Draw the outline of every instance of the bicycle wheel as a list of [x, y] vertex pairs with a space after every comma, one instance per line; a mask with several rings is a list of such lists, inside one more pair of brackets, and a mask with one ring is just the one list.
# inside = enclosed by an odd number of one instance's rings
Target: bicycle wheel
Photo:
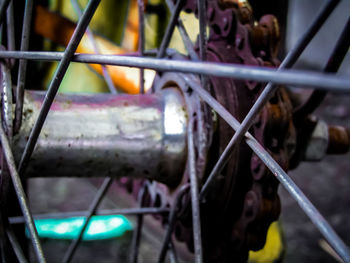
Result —
[[[277, 192], [278, 180], [291, 194], [334, 249], [345, 262], [350, 261], [349, 250], [326, 221], [285, 172], [291, 166], [295, 166], [303, 159], [318, 159], [320, 154], [340, 152], [347, 147], [347, 140], [333, 140], [332, 134], [348, 139], [348, 132], [343, 129], [332, 128], [321, 134], [322, 138], [329, 137], [327, 144], [317, 144], [317, 152], [312, 148], [315, 144], [315, 136], [328, 129], [325, 125], [308, 117], [310, 104], [317, 104], [323, 95], [314, 95], [304, 104], [297, 102], [292, 93], [274, 84], [315, 87], [347, 92], [350, 82], [348, 78], [309, 72], [284, 70], [291, 67], [335, 7], [339, 1], [329, 1], [302, 38], [280, 65], [277, 59], [279, 34], [275, 16], [265, 16], [256, 24], [248, 2], [236, 1], [201, 2], [187, 1], [167, 2], [172, 14], [160, 47], [156, 52], [156, 58], [80, 54], [73, 55], [100, 1], [90, 0], [82, 15], [64, 53], [26, 52], [32, 1], [26, 1], [21, 51], [1, 51], [1, 58], [20, 59], [14, 125], [12, 121], [11, 88], [7, 63], [3, 63], [3, 79], [8, 80], [3, 87], [3, 127], [1, 131], [1, 142], [5, 161], [1, 168], [3, 175], [8, 167], [39, 262], [45, 260], [19, 177], [27, 169], [27, 174], [36, 174], [49, 164], [56, 169], [51, 173], [55, 175], [65, 170], [88, 175], [91, 167], [98, 173], [107, 166], [106, 176], [114, 174], [143, 177], [148, 180], [134, 183], [131, 192], [138, 196], [140, 209], [128, 210], [118, 212], [138, 214], [138, 223], [133, 240], [131, 258], [136, 263], [144, 213], [152, 213], [168, 227], [158, 261], [163, 262], [168, 249], [174, 254], [172, 233], [192, 251], [196, 262], [247, 260], [248, 250], [259, 250], [264, 244], [268, 227], [278, 216], [280, 208]], [[141, 138], [142, 146], [134, 144], [126, 137], [121, 137], [113, 151], [109, 152], [110, 146], [106, 142], [110, 133], [100, 135], [98, 143], [92, 143], [96, 136], [81, 136], [73, 144], [64, 137], [64, 132], [59, 133], [53, 121], [50, 133], [39, 136], [62, 79], [71, 61], [87, 63], [147, 68], [159, 71], [152, 86], [155, 93], [118, 99], [110, 95], [96, 96], [95, 100], [87, 97], [59, 97], [52, 108], [52, 114], [59, 114], [61, 109], [67, 118], [67, 100], [72, 106], [69, 113], [88, 114], [93, 121], [94, 111], [88, 112], [89, 107], [105, 107], [116, 100], [109, 114], [123, 116], [130, 105], [161, 114], [152, 116], [159, 122], [155, 126], [162, 130], [160, 144], [153, 145], [148, 136]], [[32, 94], [32, 100], [23, 104], [24, 92], [22, 83], [24, 79], [27, 59], [40, 60], [60, 60], [59, 65], [45, 96]], [[113, 179], [108, 177], [92, 203], [80, 235], [72, 244], [64, 258], [65, 263], [71, 260], [91, 217], [95, 212]], [[197, 46], [192, 46], [179, 17], [180, 10], [196, 13], [199, 19], [199, 40]], [[347, 26], [333, 53], [337, 59], [327, 65], [326, 71], [336, 71], [349, 47]], [[166, 49], [176, 25], [179, 28], [189, 55], [185, 56]], [[140, 14], [140, 53], [144, 55], [143, 18]], [[13, 235], [9, 238], [19, 260], [23, 257]], [[77, 153], [70, 159], [66, 156], [58, 156], [60, 147]], [[122, 154], [124, 159], [114, 164], [108, 157], [112, 154]], [[4, 19], [4, 12], [11, 1], [3, 1], [0, 10], [0, 21]], [[19, 133], [20, 139], [14, 139], [13, 154], [9, 143], [14, 133]], [[135, 150], [146, 161], [141, 164], [135, 161]], [[17, 169], [13, 156], [19, 154], [24, 150]], [[148, 121], [134, 118], [133, 128]], [[74, 162], [80, 160], [83, 168], [74, 170]], [[210, 28], [210, 37], [206, 38], [206, 23]], [[14, 33], [10, 27], [7, 31], [9, 40]], [[54, 139], [49, 148], [45, 137]], [[77, 120], [76, 116], [68, 116], [74, 125]], [[99, 166], [92, 166], [95, 159], [103, 163]], [[11, 232], [4, 222], [4, 233]], [[264, 67], [279, 66], [279, 71]], [[126, 125], [128, 120], [122, 119], [117, 122]], [[155, 127], [151, 126], [143, 132], [150, 132]], [[56, 115], [56, 125], [62, 116]], [[214, 224], [219, 226], [215, 229], [208, 227]], [[8, 240], [3, 234], [3, 245]], [[266, 87], [260, 82], [270, 82]], [[146, 142], [153, 146], [144, 148]], [[89, 144], [90, 148], [78, 148]], [[144, 4], [140, 1], [140, 11]], [[100, 125], [104, 125], [103, 120], [99, 120]]]

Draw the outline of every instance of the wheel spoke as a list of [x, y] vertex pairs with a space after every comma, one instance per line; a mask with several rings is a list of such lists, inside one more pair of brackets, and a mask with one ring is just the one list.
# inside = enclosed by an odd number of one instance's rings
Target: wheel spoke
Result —
[[[7, 26], [7, 49], [12, 51], [16, 50], [15, 42], [15, 38], [14, 19], [14, 6], [13, 1], [11, 1], [7, 10], [7, 22], [6, 20]], [[14, 64], [15, 62], [12, 58], [11, 63], [11, 68]]]
[[[250, 110], [224, 150], [218, 161], [215, 165], [201, 191], [201, 198], [205, 198], [205, 197], [213, 183], [216, 176], [220, 174], [230, 157], [233, 151], [235, 146], [239, 144], [242, 139], [254, 122], [257, 116], [278, 88], [279, 87], [270, 82], [266, 86], [257, 100]], [[330, 0], [306, 31], [297, 44], [287, 55], [279, 67], [279, 70], [292, 67], [319, 30], [335, 8], [339, 2], [339, 0]]]
[[182, 6], [184, 0], [177, 0], [175, 7], [173, 8], [171, 13], [171, 17], [164, 36], [161, 43], [157, 56], [157, 58], [161, 58], [164, 57], [165, 53], [166, 50], [168, 46], [174, 31], [176, 23], [177, 23]]
[[[111, 94], [117, 94], [117, 92], [110, 75], [105, 65], [101, 65], [102, 69], [102, 74], [107, 85]], [[89, 27], [89, 25], [86, 30], [87, 35], [89, 40], [90, 41], [95, 53], [96, 54], [100, 54], [100, 51], [97, 44], [93, 33]], [[79, 18], [80, 19], [82, 15], [82, 11], [77, 0], [71, 0], [72, 5], [77, 14]]]
[[32, 216], [29, 209], [27, 198], [24, 191], [19, 175], [16, 168], [14, 158], [10, 146], [9, 142], [3, 129], [1, 124], [0, 127], [0, 137], [2, 148], [8, 167], [10, 174], [20, 206], [27, 226], [30, 234], [35, 253], [40, 263], [41, 262], [46, 262], [45, 259], [37, 232]]
[[19, 243], [11, 227], [7, 227], [6, 232], [8, 238], [10, 242], [14, 252], [17, 258], [17, 260], [21, 263], [25, 263], [29, 262], [27, 261]]
[[[138, 48], [139, 56], [144, 56], [145, 43], [145, 39], [144, 24], [145, 23], [144, 19], [144, 11], [145, 9], [144, 4], [144, 0], [138, 0], [138, 4], [139, 22], [139, 27], [138, 29], [139, 33], [138, 44]], [[141, 68], [140, 71], [140, 93], [143, 94], [144, 94], [145, 90], [144, 89], [144, 69]]]
[[200, 213], [198, 187], [196, 168], [196, 161], [194, 145], [193, 128], [194, 122], [192, 117], [189, 122], [188, 131], [188, 169], [190, 177], [191, 189], [191, 193], [192, 215], [193, 237], [194, 241], [194, 246], [195, 262], [198, 263], [203, 262], [202, 244], [201, 231], [201, 224]]
[[[199, 23], [199, 46], [200, 60], [202, 61], [206, 61], [207, 59], [207, 42], [206, 31], [207, 21], [206, 17], [207, 13], [206, 2], [208, 1], [202, 0], [197, 0], [198, 15]], [[201, 81], [202, 87], [208, 90], [208, 85], [207, 87], [208, 80], [207, 76], [203, 75], [201, 75]]]
[[[0, 258], [1, 262], [9, 262], [9, 251], [7, 233], [5, 227], [4, 220], [6, 220], [5, 216], [3, 215], [3, 211], [1, 211], [0, 214]], [[5, 176], [2, 170], [1, 177]], [[8, 227], [8, 224], [7, 225]]]
[[65, 51], [60, 62], [52, 80], [49, 87], [47, 92], [40, 112], [37, 120], [30, 134], [28, 142], [25, 148], [20, 162], [19, 169], [19, 173], [22, 174], [25, 168], [25, 167], [31, 156], [40, 133], [50, 108], [60, 85], [63, 78], [67, 70], [73, 56], [85, 31], [101, 0], [90, 0], [79, 22]]
[[83, 225], [81, 229], [80, 230], [78, 237], [73, 241], [72, 242], [69, 247], [63, 258], [62, 262], [67, 263], [71, 261], [77, 248], [81, 241], [86, 229], [90, 222], [90, 220], [95, 213], [97, 209], [113, 182], [113, 179], [109, 177], [105, 179], [103, 183], [91, 204], [89, 208], [88, 213], [86, 217]]
[[2, 23], [7, 9], [11, 0], [3, 0], [2, 2], [1, 0], [0, 11], [0, 24]]
[[202, 61], [206, 61], [207, 44], [206, 29], [207, 24], [206, 13], [207, 15], [206, 1], [202, 0], [197, 0], [198, 15], [199, 23], [199, 42], [200, 54], [200, 58]]
[[[119, 56], [87, 54], [76, 54], [72, 59], [73, 62], [114, 65], [121, 66], [147, 68], [167, 72], [179, 72], [199, 74], [204, 74], [210, 76], [225, 77], [239, 79], [252, 80], [262, 82], [272, 82], [276, 84], [283, 84], [306, 88], [317, 88], [323, 90], [327, 90], [348, 93], [350, 93], [350, 78], [343, 75], [325, 74], [301, 70], [295, 70], [287, 69], [279, 70], [277, 75], [277, 70], [265, 67], [255, 67], [233, 64], [228, 64], [205, 62], [196, 62], [177, 60], [170, 60], [150, 58], [143, 58], [132, 56]], [[62, 59], [64, 53], [58, 52], [29, 52], [7, 51], [0, 51], [0, 58], [16, 58], [49, 61], [58, 61]]]
[[[137, 263], [138, 261], [138, 255], [140, 242], [142, 233], [143, 221], [143, 214], [138, 214], [140, 215], [137, 215], [136, 229], [134, 229], [133, 236], [132, 235], [131, 251], [129, 261], [131, 263]], [[143, 185], [140, 191], [139, 190], [138, 200], [139, 206], [142, 207], [143, 205], [146, 192], [146, 185]]]
[[171, 209], [168, 218], [168, 224], [166, 229], [166, 233], [162, 245], [158, 259], [158, 263], [163, 263], [165, 260], [166, 254], [171, 242], [171, 237], [173, 230], [174, 225], [176, 221], [176, 214], [178, 206], [181, 201], [182, 196], [186, 193], [190, 185], [186, 185], [182, 187], [182, 188], [178, 193]]
[[[177, 24], [176, 24], [181, 36], [185, 47], [191, 59], [191, 60], [198, 61], [199, 59], [197, 54], [194, 50], [193, 45], [186, 30], [182, 20], [179, 16], [178, 19]], [[173, 14], [175, 8], [173, 2], [172, 4], [172, 0], [166, 0], [166, 3], [171, 13]]]
[[[337, 72], [341, 65], [343, 60], [348, 52], [350, 44], [350, 18], [349, 18], [341, 34], [331, 55], [328, 60], [327, 64], [323, 71], [326, 72], [333, 72], [331, 73]], [[327, 91], [315, 89], [309, 97], [306, 103], [300, 108], [293, 114], [295, 119], [301, 119], [305, 116], [312, 113], [321, 103], [327, 95]]]
[[175, 245], [173, 244], [172, 240], [170, 240], [169, 245], [169, 254], [170, 262], [173, 263], [178, 263], [178, 258]]
[[[177, 26], [178, 29], [182, 38], [184, 45], [192, 61], [198, 61], [199, 59], [198, 55], [197, 54], [194, 50], [194, 48], [191, 40], [186, 30], [182, 20], [180, 17], [178, 17]], [[174, 5], [172, 2], [172, 0], [166, 0], [166, 3], [171, 13], [174, 13], [174, 9], [175, 9]]]
[[[27, 60], [20, 60], [19, 63], [18, 75], [17, 82], [16, 95], [15, 118], [15, 124], [14, 129], [16, 133], [21, 126], [24, 94], [25, 83], [27, 67]], [[20, 51], [27, 51], [29, 48], [29, 44], [31, 24], [33, 9], [33, 0], [29, 0], [25, 2], [25, 6], [23, 24], [21, 40], [21, 44]]]

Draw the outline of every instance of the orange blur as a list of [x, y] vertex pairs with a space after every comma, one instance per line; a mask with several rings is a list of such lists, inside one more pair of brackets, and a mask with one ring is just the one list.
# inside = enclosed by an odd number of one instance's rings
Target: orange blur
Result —
[[[34, 24], [34, 29], [36, 33], [58, 44], [67, 46], [76, 26], [73, 22], [53, 12], [51, 12], [41, 6], [37, 6]], [[129, 12], [128, 21], [125, 33], [127, 37], [123, 39], [123, 47], [127, 45], [131, 49], [127, 49], [119, 47], [102, 37], [94, 35], [95, 41], [100, 54], [111, 55], [118, 55], [133, 51], [137, 48], [138, 42], [138, 9], [137, 0], [132, 0]], [[139, 70], [140, 69], [106, 65], [106, 68], [114, 84], [123, 91], [130, 94], [139, 94]], [[87, 34], [85, 34], [82, 39], [76, 51], [78, 53], [84, 53], [95, 54], [94, 46], [89, 39]], [[146, 91], [150, 86], [154, 76], [154, 72], [149, 70], [145, 70], [145, 85]], [[100, 74], [102, 74], [102, 66], [94, 63], [89, 65]]]

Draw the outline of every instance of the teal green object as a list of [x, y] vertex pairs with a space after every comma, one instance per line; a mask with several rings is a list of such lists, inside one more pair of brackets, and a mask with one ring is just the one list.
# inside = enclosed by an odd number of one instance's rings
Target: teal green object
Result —
[[[129, 220], [125, 217], [121, 215], [111, 215], [109, 216], [93, 216], [90, 220], [90, 222], [83, 236], [83, 240], [99, 240], [113, 238], [122, 236], [126, 232], [132, 230], [132, 226]], [[71, 217], [73, 218], [51, 219], [41, 219], [35, 220], [35, 225], [37, 229], [40, 238], [63, 239], [76, 239], [78, 236], [85, 220], [85, 217]], [[28, 236], [28, 231], [26, 231]]]

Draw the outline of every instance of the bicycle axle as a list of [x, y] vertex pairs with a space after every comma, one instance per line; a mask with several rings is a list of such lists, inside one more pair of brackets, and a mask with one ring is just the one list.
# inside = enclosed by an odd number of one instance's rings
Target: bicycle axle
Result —
[[[153, 179], [170, 185], [178, 181], [184, 170], [186, 159], [186, 139], [187, 117], [186, 108], [181, 93], [172, 87], [151, 95], [117, 95], [103, 94], [85, 95], [61, 94], [57, 96], [46, 121], [29, 165], [25, 173], [25, 177], [83, 177], [126, 176]], [[20, 132], [14, 138], [14, 149], [16, 160], [20, 158], [44, 99], [44, 92], [27, 91], [25, 95], [23, 122]]]

